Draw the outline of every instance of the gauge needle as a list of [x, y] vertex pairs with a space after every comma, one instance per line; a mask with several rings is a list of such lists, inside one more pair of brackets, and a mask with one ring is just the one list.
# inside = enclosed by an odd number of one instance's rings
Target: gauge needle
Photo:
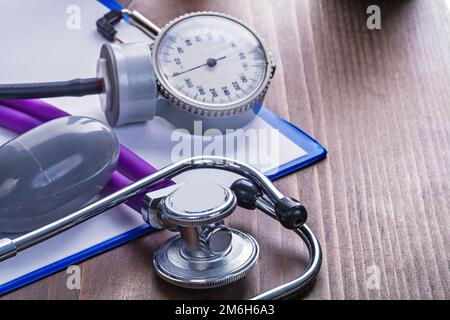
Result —
[[226, 58], [226, 56], [222, 56], [222, 57], [216, 59], [212, 58], [208, 58], [206, 63], [203, 64], [189, 69], [181, 72], [176, 72], [171, 76], [173, 77], [189, 72], [205, 66], [213, 67], [218, 63], [216, 62]]

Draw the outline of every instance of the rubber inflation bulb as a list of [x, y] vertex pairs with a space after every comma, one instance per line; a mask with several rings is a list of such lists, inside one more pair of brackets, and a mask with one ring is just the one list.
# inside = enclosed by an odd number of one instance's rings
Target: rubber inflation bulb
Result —
[[91, 118], [71, 116], [53, 120], [31, 130], [0, 147], [0, 233], [21, 233], [30, 231], [56, 220], [75, 211], [80, 208], [101, 191], [109, 180], [116, 167], [119, 154], [119, 143], [114, 133], [104, 124]]

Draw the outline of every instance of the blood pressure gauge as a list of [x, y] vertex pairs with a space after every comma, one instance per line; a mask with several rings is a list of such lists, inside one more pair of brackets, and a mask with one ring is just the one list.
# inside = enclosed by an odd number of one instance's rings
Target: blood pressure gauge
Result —
[[161, 116], [178, 127], [191, 129], [195, 120], [202, 121], [203, 128], [216, 128], [220, 129], [240, 127], [253, 118], [259, 109], [275, 70], [275, 65], [271, 54], [267, 49], [259, 36], [246, 25], [232, 17], [218, 13], [200, 12], [182, 16], [172, 21], [159, 32], [153, 44], [135, 43], [121, 45], [113, 44], [106, 44], [102, 47], [98, 67], [99, 77], [104, 79], [106, 89], [101, 100], [109, 124], [114, 125], [149, 120], [155, 116]]

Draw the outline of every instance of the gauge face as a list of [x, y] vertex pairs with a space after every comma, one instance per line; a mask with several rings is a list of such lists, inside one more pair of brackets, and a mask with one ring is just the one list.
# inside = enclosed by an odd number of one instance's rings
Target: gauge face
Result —
[[162, 36], [156, 49], [156, 65], [163, 83], [173, 92], [189, 103], [211, 107], [225, 108], [230, 105], [234, 106], [254, 96], [264, 83], [268, 70], [268, 60], [262, 44], [259, 40], [250, 30], [240, 23], [224, 16], [212, 14], [199, 14], [180, 20], [171, 26]]

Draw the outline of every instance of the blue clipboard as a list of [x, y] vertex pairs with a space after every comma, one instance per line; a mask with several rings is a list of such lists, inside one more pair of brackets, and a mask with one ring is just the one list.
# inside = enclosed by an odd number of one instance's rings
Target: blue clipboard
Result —
[[[143, 225], [84, 250], [22, 276], [1, 285], [0, 286], [0, 295], [1, 295], [31, 283], [66, 268], [71, 265], [106, 251], [132, 240], [147, 234], [153, 230], [150, 226]], [[265, 173], [272, 181], [300, 169], [310, 165], [326, 157], [327, 150], [316, 141], [304, 132], [287, 121], [277, 116], [267, 108], [263, 107], [259, 114], [260, 117], [297, 145], [307, 152], [308, 154], [282, 165], [275, 171]], [[114, 9], [119, 10], [125, 8], [114, 0], [97, 0], [110, 9]]]

